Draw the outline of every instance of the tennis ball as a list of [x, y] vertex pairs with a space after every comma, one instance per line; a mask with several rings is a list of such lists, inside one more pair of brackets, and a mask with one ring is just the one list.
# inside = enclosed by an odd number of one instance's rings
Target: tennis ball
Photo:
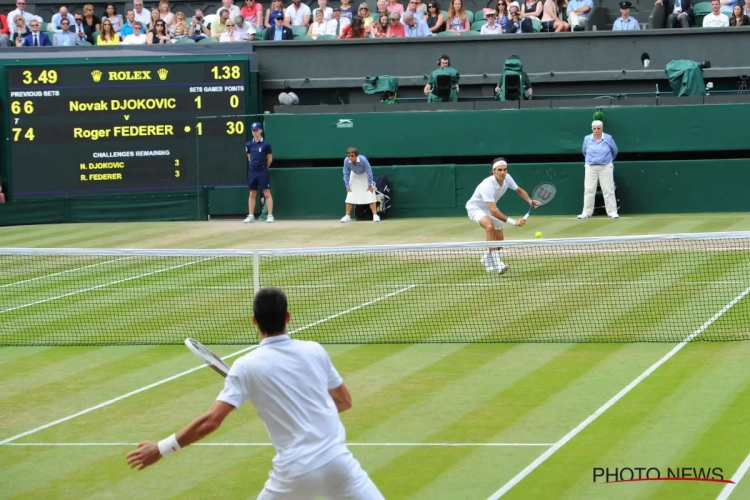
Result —
[[542, 237], [542, 233], [540, 232], [536, 232], [535, 234], [536, 238], [540, 238]]

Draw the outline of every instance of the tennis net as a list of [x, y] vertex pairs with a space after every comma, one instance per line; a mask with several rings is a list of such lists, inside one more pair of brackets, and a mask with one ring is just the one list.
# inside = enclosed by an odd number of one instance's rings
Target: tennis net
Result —
[[500, 256], [509, 269], [503, 274], [486, 271], [489, 242], [274, 250], [182, 250], [0, 249], [0, 345], [72, 345], [179, 344], [188, 336], [207, 344], [252, 344], [259, 340], [251, 321], [251, 299], [259, 286], [279, 286], [289, 297], [294, 337], [328, 343], [528, 342], [636, 342], [723, 341], [750, 340], [750, 233], [695, 234], [502, 242]]

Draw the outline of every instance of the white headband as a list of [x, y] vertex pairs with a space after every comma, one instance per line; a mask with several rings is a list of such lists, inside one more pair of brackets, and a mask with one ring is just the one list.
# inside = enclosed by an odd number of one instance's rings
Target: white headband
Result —
[[505, 165], [507, 168], [507, 162], [503, 160], [499, 160], [492, 165], [492, 170], [494, 173], [494, 171], [498, 166]]

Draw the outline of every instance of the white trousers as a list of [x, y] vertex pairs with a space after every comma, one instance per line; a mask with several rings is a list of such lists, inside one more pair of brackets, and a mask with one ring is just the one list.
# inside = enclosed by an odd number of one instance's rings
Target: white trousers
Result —
[[602, 193], [604, 198], [606, 211], [608, 216], [613, 216], [617, 214], [617, 205], [615, 195], [615, 189], [613, 175], [613, 163], [605, 165], [591, 165], [585, 164], [584, 201], [582, 214], [589, 217], [593, 214], [595, 199], [597, 188], [597, 184], [601, 185]]
[[313, 471], [291, 479], [276, 478], [272, 472], [262, 491], [257, 500], [315, 500], [321, 498], [328, 500], [384, 500], [383, 496], [352, 454], [347, 452], [321, 467]]
[[585, 18], [580, 16], [577, 14], [573, 13], [569, 13], [568, 16], [568, 21], [571, 27], [572, 28], [578, 26], [583, 26], [585, 23]]

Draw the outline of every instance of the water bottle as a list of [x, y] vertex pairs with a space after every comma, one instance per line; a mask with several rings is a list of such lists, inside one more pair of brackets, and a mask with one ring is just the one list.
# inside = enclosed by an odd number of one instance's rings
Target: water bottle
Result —
[[656, 84], [656, 88], [655, 93], [656, 98], [658, 99], [660, 95], [659, 86], [660, 85]]

